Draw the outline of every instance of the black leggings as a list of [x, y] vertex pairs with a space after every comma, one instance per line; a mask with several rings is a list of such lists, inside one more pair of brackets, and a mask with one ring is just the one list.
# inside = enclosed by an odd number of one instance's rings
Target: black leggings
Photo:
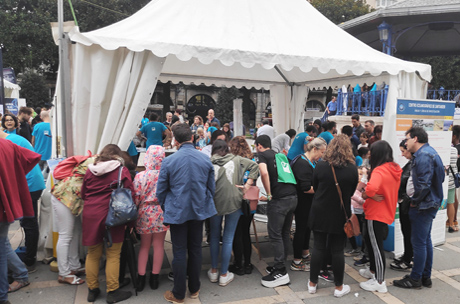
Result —
[[385, 267], [385, 255], [383, 247], [383, 242], [386, 238], [388, 234], [388, 225], [385, 223], [373, 220], [366, 220], [367, 234], [365, 234], [365, 240], [368, 248], [370, 264], [370, 270], [375, 272], [375, 277], [378, 282], [381, 283], [384, 281]]
[[314, 246], [312, 251], [312, 255], [310, 275], [310, 282], [317, 284], [318, 282], [318, 276], [323, 268], [325, 261], [328, 257], [328, 252], [332, 258], [332, 268], [334, 276], [334, 280], [335, 286], [339, 286], [343, 285], [344, 271], [345, 266], [344, 251], [346, 240], [347, 239], [345, 233], [337, 234], [330, 234], [322, 232], [313, 231], [314, 237]]
[[293, 247], [294, 259], [302, 259], [302, 250], [309, 250], [309, 246], [311, 231], [308, 225], [308, 220], [311, 207], [311, 204], [303, 202], [299, 202], [294, 213], [295, 217], [295, 232], [293, 242]]
[[254, 214], [251, 214], [248, 216], [241, 215], [238, 222], [233, 242], [234, 264], [238, 266], [242, 266], [242, 260], [244, 255], [244, 265], [247, 266], [251, 264], [252, 245], [250, 235], [250, 228]]
[[411, 224], [410, 219], [408, 214], [400, 213], [400, 220], [401, 230], [403, 235], [404, 247], [404, 254], [402, 258], [404, 262], [408, 264], [410, 263], [413, 257], [413, 250], [411, 240]]

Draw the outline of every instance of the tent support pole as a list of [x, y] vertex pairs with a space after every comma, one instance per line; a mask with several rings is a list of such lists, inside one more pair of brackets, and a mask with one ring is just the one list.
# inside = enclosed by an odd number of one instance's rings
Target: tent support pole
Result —
[[292, 87], [293, 85], [294, 87], [295, 83], [289, 81], [286, 77], [276, 65], [274, 67], [275, 69], [280, 75], [288, 85]]
[[[63, 12], [63, 0], [58, 0], [58, 15], [59, 37], [58, 39], [59, 43], [59, 103], [57, 103], [60, 107], [59, 111], [61, 116], [62, 128], [59, 133], [61, 134], [60, 147], [60, 156], [65, 157], [73, 155], [72, 129], [71, 120], [70, 82], [70, 73], [69, 50], [69, 37], [64, 33], [63, 24], [64, 13]], [[59, 131], [59, 122], [55, 128]]]

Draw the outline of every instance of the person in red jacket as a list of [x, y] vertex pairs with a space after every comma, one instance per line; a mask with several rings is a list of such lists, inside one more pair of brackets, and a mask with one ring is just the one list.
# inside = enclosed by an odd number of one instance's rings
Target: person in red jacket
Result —
[[371, 166], [370, 177], [362, 197], [366, 200], [363, 206], [366, 221], [367, 231], [365, 235], [366, 247], [368, 247], [370, 260], [370, 269], [366, 268], [359, 271], [360, 275], [370, 280], [360, 283], [361, 288], [368, 291], [377, 291], [383, 293], [387, 292], [386, 284], [384, 280], [385, 266], [385, 256], [383, 246], [383, 242], [388, 233], [388, 227], [394, 220], [398, 198], [398, 193], [402, 169], [393, 161], [392, 148], [386, 141], [381, 140], [374, 143], [370, 148], [371, 152], [370, 165]]
[[36, 164], [40, 161], [41, 155], [21, 147], [6, 139], [0, 137], [0, 303], [8, 303], [8, 291], [9, 287], [7, 274], [8, 270], [7, 263], [11, 262], [8, 258], [17, 257], [12, 263], [21, 263], [12, 249], [8, 237], [9, 224], [24, 217], [34, 217], [34, 211], [30, 194], [26, 178], [26, 174], [33, 169]]

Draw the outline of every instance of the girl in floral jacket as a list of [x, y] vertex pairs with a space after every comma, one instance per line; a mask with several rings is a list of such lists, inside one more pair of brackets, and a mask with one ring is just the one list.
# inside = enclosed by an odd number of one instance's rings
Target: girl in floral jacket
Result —
[[146, 170], [136, 175], [134, 183], [136, 202], [138, 206], [138, 217], [136, 225], [136, 230], [141, 236], [141, 245], [138, 260], [138, 283], [137, 290], [140, 291], [144, 290], [146, 275], [145, 275], [150, 246], [154, 248], [153, 259], [152, 273], [149, 281], [151, 289], [157, 289], [159, 285], [159, 274], [163, 262], [164, 252], [164, 243], [165, 237], [168, 227], [163, 225], [163, 212], [158, 203], [156, 192], [158, 178], [162, 161], [165, 156], [165, 150], [162, 146], [151, 145], [145, 154], [144, 163]]

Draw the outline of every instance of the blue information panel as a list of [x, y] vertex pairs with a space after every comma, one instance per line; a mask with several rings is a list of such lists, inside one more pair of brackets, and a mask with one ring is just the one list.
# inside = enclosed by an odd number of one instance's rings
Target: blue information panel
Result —
[[419, 116], [435, 116], [442, 117], [446, 119], [452, 119], [454, 115], [455, 109], [455, 102], [450, 103], [434, 101], [409, 100], [403, 99], [398, 99], [397, 110], [397, 115], [400, 116], [416, 115]]

